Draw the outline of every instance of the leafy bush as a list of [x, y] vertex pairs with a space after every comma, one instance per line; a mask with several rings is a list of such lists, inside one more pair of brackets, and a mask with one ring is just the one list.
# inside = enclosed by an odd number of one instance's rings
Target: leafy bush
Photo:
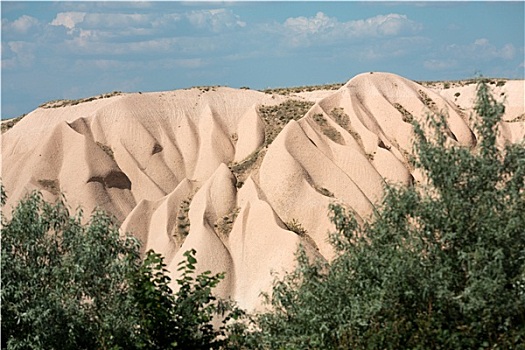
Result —
[[[226, 322], [234, 313], [230, 303], [215, 299], [211, 290], [224, 278], [222, 274], [212, 275], [208, 271], [195, 277], [195, 251], [185, 252], [186, 259], [179, 266], [182, 276], [178, 281], [179, 289], [175, 294], [169, 287], [169, 278], [161, 256], [149, 250], [143, 263], [139, 257], [139, 242], [132, 237], [120, 235], [118, 227], [109, 216], [100, 211], [95, 212], [87, 225], [82, 224], [82, 213], [71, 216], [64, 202], [47, 204], [39, 193], [33, 193], [18, 204], [9, 221], [2, 217], [1, 256], [2, 271], [1, 278], [2, 349], [203, 349], [218, 348], [223, 342], [220, 338], [224, 333], [224, 325], [215, 330], [211, 324], [213, 317], [222, 315]], [[2, 206], [6, 200], [3, 186], [1, 186]]]
[[[139, 336], [136, 345], [145, 349], [219, 349], [225, 344], [225, 325], [232, 317], [237, 318], [241, 312], [233, 307], [232, 303], [217, 299], [211, 292], [224, 277], [223, 273], [213, 275], [208, 271], [194, 277], [196, 261], [195, 257], [196, 251], [192, 249], [184, 253], [186, 260], [180, 262], [178, 270], [182, 275], [177, 281], [179, 288], [175, 294], [169, 286], [170, 279], [161, 255], [149, 250], [143, 264], [132, 285], [134, 290], [140, 317], [142, 322], [138, 330]], [[217, 330], [210, 324], [215, 316], [223, 317], [222, 324]]]
[[130, 347], [134, 342], [133, 326], [137, 321], [132, 314], [133, 301], [129, 294], [129, 284], [125, 281], [139, 266], [138, 242], [130, 237], [120, 238], [118, 229], [107, 215], [100, 212], [95, 213], [87, 226], [81, 224], [81, 213], [72, 217], [63, 202], [52, 205], [44, 202], [40, 194], [34, 193], [16, 206], [9, 222], [2, 222], [2, 276], [1, 306], [2, 310], [2, 347], [13, 349], [76, 349], [103, 348], [117, 346]]
[[520, 349], [525, 342], [525, 150], [523, 144], [508, 145], [501, 151], [496, 146], [497, 126], [505, 109], [492, 96], [485, 81], [478, 84], [476, 110], [479, 121], [476, 125], [479, 146], [473, 150], [448, 143], [445, 116], [437, 116], [427, 122], [437, 137], [431, 140], [421, 125], [415, 123], [417, 166], [428, 177], [428, 183], [410, 187], [387, 186], [385, 197], [373, 220], [359, 225], [351, 212], [340, 205], [330, 205], [331, 218], [337, 230], [330, 238], [337, 252], [336, 258], [330, 263], [320, 261], [310, 262], [303, 250], [298, 253], [298, 268], [274, 285], [272, 296], [269, 301], [274, 310], [254, 317], [256, 331], [246, 334], [245, 346], [266, 349], [294, 348], [299, 349]]

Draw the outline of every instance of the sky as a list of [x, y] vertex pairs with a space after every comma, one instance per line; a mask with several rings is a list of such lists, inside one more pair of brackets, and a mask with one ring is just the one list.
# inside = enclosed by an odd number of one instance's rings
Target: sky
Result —
[[31, 111], [44, 102], [57, 99], [76, 99], [113, 91], [137, 92], [174, 90], [193, 86], [216, 85], [257, 89], [345, 82], [357, 74], [369, 71], [391, 72], [413, 80], [453, 80], [471, 78], [479, 74], [490, 77], [524, 78], [524, 1], [498, 2], [392, 2], [272, 2], [238, 1], [216, 2], [116, 2], [15, 2], [1, 1], [1, 115], [2, 119], [12, 118]]

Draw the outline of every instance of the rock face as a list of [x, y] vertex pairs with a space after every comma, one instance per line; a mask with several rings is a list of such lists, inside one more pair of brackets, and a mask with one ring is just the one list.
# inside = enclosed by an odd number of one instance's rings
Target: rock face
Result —
[[[114, 215], [122, 224], [122, 230], [133, 234], [141, 240], [143, 250], [152, 249], [163, 254], [173, 275], [184, 251], [196, 248], [199, 271], [226, 272], [226, 277], [219, 287], [219, 294], [237, 300], [241, 307], [253, 310], [263, 307], [259, 293], [269, 291], [274, 277], [272, 273], [282, 273], [294, 268], [294, 254], [301, 243], [313, 257], [332, 259], [334, 252], [326, 239], [333, 228], [328, 216], [328, 205], [336, 201], [353, 209], [360, 219], [368, 219], [383, 194], [383, 187], [386, 182], [406, 185], [423, 180], [408, 162], [413, 140], [411, 119], [421, 120], [429, 112], [446, 111], [448, 134], [453, 142], [470, 147], [475, 146], [477, 140], [469, 119], [475, 95], [475, 86], [427, 87], [393, 74], [376, 72], [357, 75], [338, 90], [316, 94], [279, 95], [226, 88], [197, 88], [167, 92], [119, 95], [68, 106], [40, 108], [32, 112], [2, 136], [2, 179], [9, 197], [6, 213], [29, 191], [40, 190], [48, 200], [54, 200], [63, 192], [72, 208], [82, 207], [87, 214], [99, 206]], [[494, 95], [506, 97], [506, 114], [500, 128], [500, 143], [521, 141], [525, 135], [524, 81], [506, 81], [505, 85], [494, 86]], [[265, 137], [273, 122], [261, 117], [259, 107], [274, 106], [277, 110], [285, 100], [303, 102], [310, 97], [312, 107], [299, 118], [288, 120], [273, 141]]]

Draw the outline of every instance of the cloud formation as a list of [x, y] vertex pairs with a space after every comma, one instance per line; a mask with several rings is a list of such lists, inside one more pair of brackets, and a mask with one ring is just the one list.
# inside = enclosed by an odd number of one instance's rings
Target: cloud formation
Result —
[[38, 26], [40, 24], [38, 20], [35, 18], [27, 15], [23, 15], [17, 19], [11, 23], [10, 22], [10, 27], [15, 31], [19, 33], [26, 33], [31, 29]]
[[[443, 7], [428, 2], [423, 9], [407, 3], [390, 3], [389, 7], [338, 2], [328, 3], [288, 3], [284, 6], [272, 3], [259, 4], [229, 2], [225, 3], [167, 2], [62, 2], [44, 3], [6, 2], [2, 7], [2, 71], [5, 82], [2, 95], [15, 102], [14, 91], [22, 91], [35, 99], [60, 98], [67, 87], [76, 86], [75, 94], [86, 97], [93, 91], [112, 91], [122, 81], [143, 90], [173, 87], [173, 80], [180, 86], [200, 84], [252, 85], [267, 86], [278, 84], [305, 84], [307, 76], [314, 84], [316, 79], [339, 80], [362, 71], [382, 69], [417, 79], [469, 76], [476, 70], [495, 75], [523, 76], [523, 35], [511, 30], [520, 19], [517, 10], [507, 11], [505, 16], [494, 17], [492, 22], [476, 22], [476, 16], [486, 16], [485, 5], [474, 2], [457, 7], [452, 2]], [[455, 19], [436, 18], [435, 7], [454, 9]], [[507, 3], [513, 9], [524, 8]]]
[[209, 29], [214, 32], [219, 32], [226, 29], [232, 29], [246, 27], [246, 22], [242, 21], [239, 16], [235, 15], [231, 10], [223, 9], [212, 9], [210, 10], [202, 10], [192, 11], [186, 14], [186, 17], [192, 25], [193, 25], [197, 28], [201, 28]]
[[62, 12], [58, 13], [54, 20], [50, 24], [53, 26], [63, 26], [70, 30], [74, 29], [78, 24], [83, 22], [86, 16], [86, 12]]
[[405, 15], [393, 13], [385, 15], [379, 15], [365, 19], [340, 22], [337, 18], [328, 16], [322, 12], [318, 12], [314, 17], [291, 17], [285, 20], [282, 26], [282, 33], [285, 35], [287, 43], [293, 47], [308, 46], [325, 43], [331, 43], [361, 39], [390, 37], [416, 33], [423, 28], [421, 24], [411, 20]]

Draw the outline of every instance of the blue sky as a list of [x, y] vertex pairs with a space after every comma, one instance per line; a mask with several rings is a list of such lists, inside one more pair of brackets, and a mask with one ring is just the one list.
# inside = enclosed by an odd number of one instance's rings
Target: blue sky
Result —
[[524, 79], [524, 2], [202, 2], [2, 2], [2, 62], [1, 75], [2, 118], [11, 118], [30, 111], [45, 101], [56, 99], [74, 99], [117, 90], [129, 92], [170, 90], [198, 85], [225, 85], [233, 87], [247, 86], [256, 89], [274, 87], [345, 82], [357, 74], [368, 71], [388, 71], [416, 80], [468, 79], [479, 72], [486, 76]]

